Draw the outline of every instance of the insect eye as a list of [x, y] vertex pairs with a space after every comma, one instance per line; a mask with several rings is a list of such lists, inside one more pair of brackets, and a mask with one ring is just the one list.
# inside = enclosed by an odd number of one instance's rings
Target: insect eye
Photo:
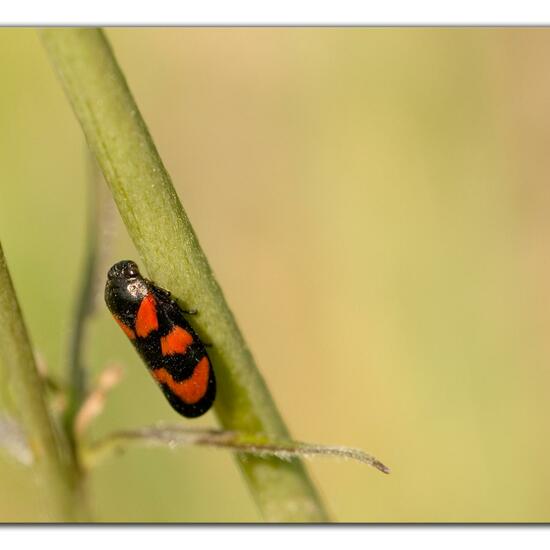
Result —
[[125, 267], [124, 271], [124, 275], [127, 277], [135, 277], [139, 276], [139, 271], [137, 267], [137, 265], [132, 262], [128, 262], [128, 263]]
[[124, 260], [119, 262], [112, 266], [108, 273], [108, 280], [114, 280], [120, 278], [133, 278], [140, 277], [140, 273], [138, 268], [136, 264], [129, 260]]

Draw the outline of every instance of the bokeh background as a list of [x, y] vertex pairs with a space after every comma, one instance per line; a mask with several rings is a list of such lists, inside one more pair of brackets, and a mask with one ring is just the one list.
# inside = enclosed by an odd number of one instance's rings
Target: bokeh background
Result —
[[[374, 453], [393, 469], [390, 477], [357, 463], [327, 459], [306, 462], [335, 520], [346, 522], [550, 521], [550, 397], [550, 29], [426, 29], [174, 28], [170, 29], [108, 29], [112, 45], [195, 229], [293, 436], [302, 441], [355, 446]], [[81, 132], [33, 29], [0, 30], [0, 236], [35, 346], [53, 375], [62, 375], [79, 272], [84, 256], [86, 154]], [[181, 450], [133, 449], [102, 464], [88, 479], [94, 514], [98, 521], [156, 521], [228, 522], [261, 520], [231, 454], [189, 447]], [[151, 381], [139, 359], [100, 303], [87, 342], [87, 356], [94, 378], [113, 359], [126, 365], [124, 381], [114, 390], [92, 433], [97, 436], [117, 428], [180, 420]], [[0, 521], [23, 521], [37, 518], [35, 487], [24, 469], [0, 454]], [[107, 262], [138, 257], [115, 212]], [[193, 425], [215, 426], [215, 415], [209, 413]]]

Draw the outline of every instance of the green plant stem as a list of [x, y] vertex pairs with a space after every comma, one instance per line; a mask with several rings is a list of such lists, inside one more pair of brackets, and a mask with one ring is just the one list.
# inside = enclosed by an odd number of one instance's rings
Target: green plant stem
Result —
[[65, 414], [66, 430], [73, 446], [75, 445], [73, 430], [74, 419], [86, 396], [86, 370], [83, 362], [84, 355], [83, 350], [87, 323], [93, 308], [96, 271], [95, 267], [97, 262], [100, 219], [98, 169], [94, 158], [87, 150], [87, 174], [88, 196], [85, 253], [85, 257], [79, 287], [79, 293], [73, 317], [72, 329], [69, 341], [68, 360], [67, 408]]
[[329, 446], [292, 441], [270, 440], [264, 435], [240, 434], [235, 432], [206, 429], [188, 428], [181, 426], [158, 425], [135, 429], [115, 431], [111, 433], [92, 444], [84, 451], [85, 461], [88, 465], [94, 464], [105, 456], [116, 451], [120, 452], [132, 444], [139, 444], [145, 446], [163, 446], [172, 449], [178, 446], [196, 445], [214, 448], [234, 450], [254, 456], [265, 457], [274, 457], [284, 460], [289, 460], [295, 457], [333, 457], [353, 460], [370, 466], [385, 474], [389, 474], [389, 468], [373, 456], [361, 450], [342, 446]]
[[79, 473], [63, 433], [58, 431], [45, 401], [45, 389], [44, 384], [37, 370], [32, 348], [11, 280], [1, 246], [0, 247], [0, 358], [10, 391], [33, 457], [33, 466], [38, 474], [39, 487], [44, 511], [44, 521], [77, 521], [86, 519], [86, 512], [79, 482]]
[[[264, 433], [277, 438], [291, 439], [210, 268], [134, 100], [103, 32], [98, 29], [47, 29], [41, 31], [44, 44], [110, 188], [123, 220], [145, 264], [150, 277], [159, 285], [170, 290], [184, 307], [199, 309], [194, 323], [200, 335], [214, 345], [209, 351], [215, 367], [219, 387], [215, 410], [224, 429], [248, 433]], [[323, 522], [328, 520], [318, 495], [301, 462], [295, 459], [287, 463], [274, 458], [238, 457], [241, 467], [254, 497], [267, 521]]]

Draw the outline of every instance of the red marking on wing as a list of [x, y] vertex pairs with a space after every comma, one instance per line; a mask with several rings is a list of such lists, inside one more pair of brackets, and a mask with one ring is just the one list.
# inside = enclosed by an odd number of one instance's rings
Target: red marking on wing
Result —
[[148, 294], [143, 299], [138, 310], [135, 323], [135, 330], [138, 337], [146, 337], [154, 330], [158, 330], [158, 320], [155, 300], [152, 294]]
[[168, 335], [161, 337], [161, 351], [163, 355], [184, 354], [188, 346], [193, 342], [193, 338], [189, 332], [179, 326], [175, 326], [171, 332]]
[[196, 403], [202, 399], [206, 393], [208, 385], [210, 369], [210, 365], [207, 357], [205, 356], [197, 364], [191, 377], [177, 383], [165, 368], [160, 368], [152, 371], [152, 375], [158, 382], [166, 384], [172, 392], [176, 395], [183, 401], [188, 404], [192, 404]]
[[117, 323], [129, 339], [135, 339], [136, 335], [134, 331], [127, 325], [119, 319], [118, 318], [114, 316], [114, 318]]

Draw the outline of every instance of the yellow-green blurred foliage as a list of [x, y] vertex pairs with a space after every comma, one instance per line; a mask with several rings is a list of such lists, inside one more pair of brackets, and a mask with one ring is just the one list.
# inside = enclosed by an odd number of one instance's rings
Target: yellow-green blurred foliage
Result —
[[[393, 469], [389, 477], [357, 463], [319, 459], [307, 465], [336, 521], [550, 521], [550, 444], [548, 436], [550, 369], [550, 30], [472, 29], [193, 29], [110, 29], [107, 34], [193, 225], [293, 436], [302, 441], [355, 446], [374, 453]], [[0, 235], [34, 344], [54, 374], [61, 374], [82, 258], [86, 204], [84, 138], [33, 30], [5, 29], [0, 32], [0, 178]], [[88, 479], [95, 517], [99, 521], [257, 521], [261, 519], [230, 453], [193, 448], [180, 450], [133, 449], [102, 464]], [[136, 427], [161, 420], [179, 422], [99, 299], [87, 346], [93, 377], [112, 359], [126, 364], [126, 375], [92, 431], [96, 437], [118, 427]], [[34, 488], [22, 467], [0, 458], [0, 520], [11, 521], [35, 518]], [[117, 216], [108, 261], [137, 256]], [[211, 412], [192, 425], [216, 425]]]

